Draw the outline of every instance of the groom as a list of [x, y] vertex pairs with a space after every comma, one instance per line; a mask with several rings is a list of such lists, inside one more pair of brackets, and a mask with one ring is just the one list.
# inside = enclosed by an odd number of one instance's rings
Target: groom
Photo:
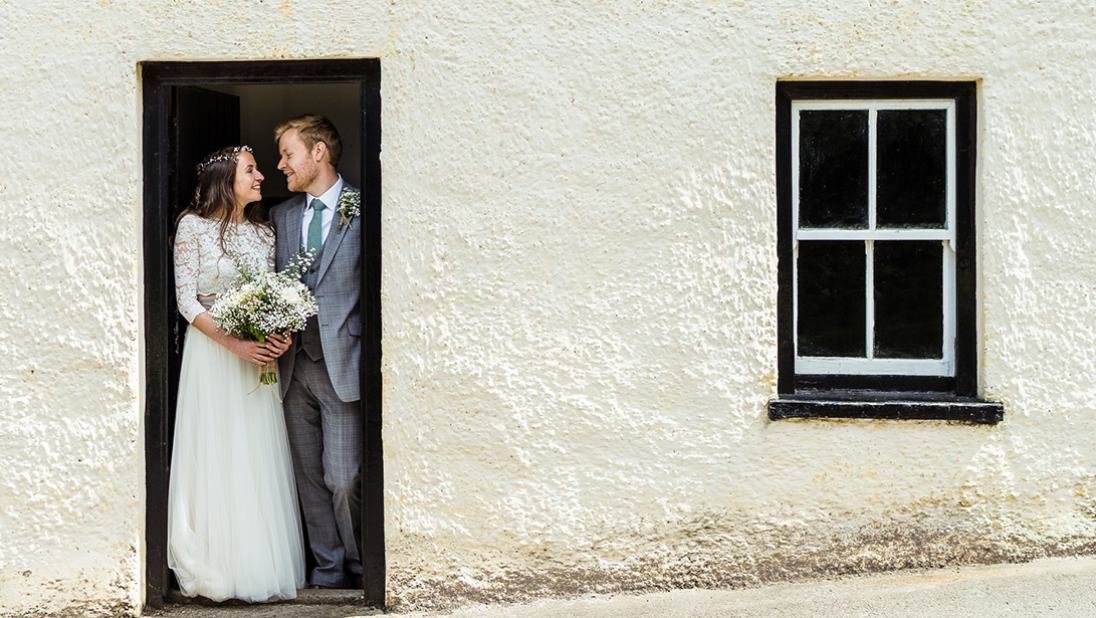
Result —
[[308, 320], [305, 330], [293, 337], [291, 347], [279, 360], [286, 424], [298, 490], [312, 551], [317, 564], [310, 577], [310, 588], [346, 588], [354, 584], [361, 588], [362, 565], [359, 552], [360, 520], [360, 467], [362, 447], [362, 418], [360, 412], [360, 343], [361, 221], [346, 209], [352, 207], [345, 196], [357, 193], [336, 171], [342, 149], [337, 129], [325, 117], [307, 114], [280, 124], [274, 131], [281, 157], [277, 167], [286, 175], [289, 190], [300, 194], [270, 209], [276, 232], [276, 267], [280, 272], [301, 248], [315, 250], [316, 256], [302, 279], [316, 296], [319, 313]]

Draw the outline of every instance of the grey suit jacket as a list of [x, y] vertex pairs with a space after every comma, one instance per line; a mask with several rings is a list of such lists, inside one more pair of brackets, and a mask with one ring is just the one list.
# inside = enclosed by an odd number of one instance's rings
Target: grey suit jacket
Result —
[[[311, 266], [319, 269], [318, 282], [314, 290], [319, 310], [318, 321], [324, 358], [335, 392], [343, 402], [360, 400], [361, 317], [360, 308], [361, 263], [361, 217], [354, 218], [338, 232], [339, 218], [337, 213], [333, 221], [320, 259]], [[301, 249], [302, 220], [308, 194], [303, 193], [273, 207], [270, 214], [276, 233], [276, 270], [282, 271], [289, 259]], [[295, 337], [292, 347], [279, 360], [281, 390], [284, 397], [291, 381], [299, 337]], [[357, 190], [344, 183], [343, 192]]]

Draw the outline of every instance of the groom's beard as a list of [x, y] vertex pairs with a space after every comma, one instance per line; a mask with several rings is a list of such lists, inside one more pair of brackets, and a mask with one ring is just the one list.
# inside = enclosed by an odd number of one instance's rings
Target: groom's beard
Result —
[[294, 192], [305, 192], [319, 174], [318, 165], [310, 161], [298, 168], [290, 168], [291, 175], [287, 175], [287, 183], [289, 191]]

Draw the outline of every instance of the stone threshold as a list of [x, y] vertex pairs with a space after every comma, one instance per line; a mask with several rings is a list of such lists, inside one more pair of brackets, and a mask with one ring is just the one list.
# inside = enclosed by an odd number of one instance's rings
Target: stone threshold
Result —
[[[266, 605], [366, 605], [363, 590], [353, 589], [303, 589], [297, 591], [297, 598], [292, 600], [286, 600], [268, 604], [254, 604], [236, 599], [230, 599], [218, 602], [204, 597], [186, 597], [177, 590], [173, 590], [167, 595], [166, 602], [175, 605], [195, 605], [211, 607], [220, 607]], [[375, 611], [379, 615], [383, 613], [379, 609]]]

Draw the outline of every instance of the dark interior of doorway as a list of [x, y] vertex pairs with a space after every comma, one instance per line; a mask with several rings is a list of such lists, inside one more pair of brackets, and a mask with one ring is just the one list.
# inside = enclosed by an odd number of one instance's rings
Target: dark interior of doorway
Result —
[[247, 143], [254, 148], [258, 166], [268, 179], [263, 183], [264, 205], [268, 207], [290, 197], [284, 180], [276, 169], [277, 153], [271, 130], [277, 122], [309, 111], [329, 116], [339, 129], [345, 146], [339, 172], [352, 184], [363, 189], [362, 408], [364, 422], [362, 551], [367, 601], [383, 606], [384, 596], [383, 498], [380, 447], [380, 94], [380, 67], [378, 59], [352, 60], [260, 62], [142, 63], [144, 87], [144, 191], [146, 366], [146, 603], [159, 608], [173, 586], [166, 560], [166, 501], [179, 366], [186, 323], [176, 312], [170, 242], [174, 221], [193, 196], [195, 165], [208, 153], [225, 145]]

